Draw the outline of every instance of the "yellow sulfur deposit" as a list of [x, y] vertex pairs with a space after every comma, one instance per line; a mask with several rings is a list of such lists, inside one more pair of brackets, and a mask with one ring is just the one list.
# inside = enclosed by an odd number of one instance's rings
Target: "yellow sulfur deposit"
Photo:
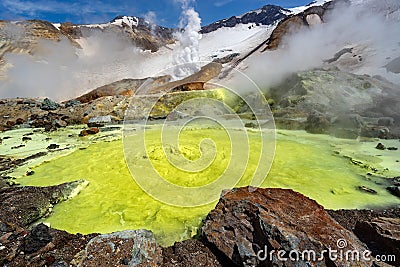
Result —
[[[33, 168], [35, 175], [21, 178], [18, 181], [25, 185], [47, 186], [80, 179], [89, 181], [89, 186], [74, 198], [55, 206], [52, 215], [45, 220], [53, 227], [75, 233], [107, 233], [127, 229], [148, 229], [153, 231], [161, 245], [170, 245], [175, 241], [186, 239], [196, 234], [202, 220], [217, 202], [198, 207], [184, 208], [166, 205], [149, 196], [138, 186], [128, 170], [124, 157], [122, 140], [98, 143]], [[311, 135], [304, 132], [280, 131], [277, 135], [277, 144], [274, 163], [262, 186], [288, 188], [302, 193], [317, 201], [325, 207], [330, 209], [375, 207], [400, 204], [400, 200], [386, 192], [385, 187], [372, 180], [368, 181], [361, 174], [368, 171], [350, 162], [348, 151], [355, 153], [360, 147], [359, 142], [352, 140], [343, 140], [321, 135]], [[231, 147], [226, 131], [219, 129], [200, 129], [184, 131], [180, 137], [178, 148], [172, 145], [160, 148], [160, 129], [155, 129], [148, 132], [149, 136], [146, 146], [148, 155], [138, 154], [136, 159], [140, 162], [140, 157], [149, 158], [159, 173], [173, 183], [186, 186], [197, 186], [210, 183], [223, 172], [229, 162]], [[173, 160], [180, 152], [189, 160], [194, 161], [200, 159], [207, 148], [211, 148], [215, 145], [217, 152], [210, 157], [208, 169], [192, 173], [178, 170], [167, 161], [165, 154]], [[243, 186], [247, 184], [257, 166], [257, 153], [250, 155], [245, 173], [238, 185]], [[255, 151], [260, 142], [257, 134], [248, 131], [250, 151]], [[214, 143], [208, 143], [199, 148], [199, 138], [203, 136], [209, 137]], [[374, 190], [378, 193], [370, 194], [358, 190], [357, 186], [365, 186]], [[381, 169], [382, 160], [373, 163], [377, 169]], [[366, 143], [373, 148], [375, 143]], [[360, 151], [360, 155], [368, 152]]]

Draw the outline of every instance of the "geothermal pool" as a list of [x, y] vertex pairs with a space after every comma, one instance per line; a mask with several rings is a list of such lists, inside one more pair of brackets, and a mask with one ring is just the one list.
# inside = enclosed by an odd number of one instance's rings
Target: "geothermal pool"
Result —
[[[82, 179], [89, 181], [89, 186], [75, 197], [54, 207], [53, 212], [44, 222], [49, 223], [52, 227], [74, 233], [106, 233], [128, 229], [148, 229], [154, 232], [159, 243], [166, 246], [195, 235], [207, 213], [216, 205], [215, 201], [206, 205], [185, 208], [168, 205], [154, 199], [146, 194], [133, 179], [125, 161], [122, 141], [114, 136], [111, 141], [101, 140], [82, 149], [41, 162], [29, 167], [36, 173], [28, 177], [21, 175], [17, 180], [23, 185], [46, 186]], [[328, 209], [382, 207], [400, 204], [400, 199], [393, 196], [386, 191], [387, 179], [377, 177], [393, 177], [400, 174], [400, 153], [395, 151], [382, 151], [375, 149], [378, 140], [367, 142], [339, 139], [323, 135], [313, 135], [300, 131], [284, 131], [278, 130], [276, 136], [276, 145], [275, 158], [268, 175], [261, 185], [265, 187], [289, 188], [302, 193], [318, 202]], [[146, 146], [148, 153], [147, 157], [152, 160], [155, 168], [172, 183], [187, 186], [197, 186], [212, 182], [227, 166], [232, 148], [224, 130], [213, 128], [191, 130], [182, 136], [178, 150], [191, 160], [199, 159], [202, 153], [198, 141], [200, 137], [207, 136], [213, 139], [218, 150], [209, 168], [198, 173], [178, 172], [169, 164], [157, 138], [152, 138], [160, 135], [160, 128], [148, 129], [149, 138]], [[246, 170], [238, 186], [243, 186], [249, 183], [250, 177], [257, 167], [257, 153], [250, 154]], [[250, 147], [256, 148], [261, 144], [256, 130], [247, 130]], [[375, 190], [378, 194], [371, 194], [358, 190], [359, 185]], [[379, 140], [387, 146], [400, 144], [397, 140]], [[131, 159], [139, 164], [144, 158], [140, 153]], [[176, 148], [169, 146], [166, 153], [176, 154]], [[374, 175], [368, 176], [373, 168], [376, 168]]]

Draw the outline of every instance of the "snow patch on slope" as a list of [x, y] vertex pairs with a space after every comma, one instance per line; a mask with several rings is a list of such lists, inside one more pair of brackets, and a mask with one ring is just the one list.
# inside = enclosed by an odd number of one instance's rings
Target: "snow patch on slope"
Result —
[[288, 15], [296, 14], [300, 13], [313, 6], [321, 6], [328, 2], [331, 2], [331, 0], [316, 0], [307, 5], [292, 8], [288, 8], [289, 11], [291, 12], [286, 15]]
[[138, 25], [138, 18], [134, 17], [127, 16], [123, 16], [123, 17], [116, 19], [112, 22], [109, 24], [120, 26], [122, 27], [125, 24], [129, 26], [130, 28], [137, 27]]
[[235, 53], [244, 53], [249, 51], [254, 48], [269, 37], [275, 27], [276, 26], [257, 26], [254, 24], [239, 24], [234, 27], [224, 27], [212, 32], [203, 35], [203, 37], [200, 42], [200, 57], [201, 61], [212, 61], [213, 59], [220, 58]]

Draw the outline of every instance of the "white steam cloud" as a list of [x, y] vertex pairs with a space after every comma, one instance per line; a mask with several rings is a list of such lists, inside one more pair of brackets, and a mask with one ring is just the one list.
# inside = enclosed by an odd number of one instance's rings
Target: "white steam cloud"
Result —
[[59, 42], [40, 40], [32, 54], [20, 54], [8, 53], [3, 57], [9, 66], [6, 74], [6, 78], [0, 81], [0, 93], [2, 98], [15, 97], [48, 97], [58, 100], [65, 100], [79, 95], [100, 86], [125, 78], [133, 77], [139, 69], [135, 63], [144, 58], [128, 38], [123, 38], [118, 33], [108, 32], [92, 31], [79, 41], [83, 49], [75, 48], [67, 38], [63, 39]]
[[[359, 74], [380, 75], [396, 83], [400, 83], [400, 78], [398, 74], [389, 73], [382, 67], [390, 61], [400, 55], [400, 14], [398, 1], [370, 1], [369, 5], [365, 2], [347, 7], [338, 7], [325, 17], [325, 23], [304, 28], [297, 33], [287, 36], [278, 50], [260, 53], [248, 59], [246, 73], [259, 85], [263, 88], [268, 88], [281, 82], [288, 74], [323, 66], [325, 60], [332, 58], [334, 54], [344, 48], [353, 48], [359, 57], [352, 58], [343, 66], [344, 70]], [[231, 81], [235, 83], [241, 81]], [[391, 9], [390, 13], [386, 12]]]
[[174, 50], [173, 59], [174, 65], [180, 65], [175, 68], [174, 73], [175, 78], [178, 79], [186, 77], [195, 73], [200, 70], [199, 59], [199, 40], [201, 39], [201, 35], [199, 32], [201, 29], [201, 20], [198, 13], [190, 5], [194, 2], [189, 0], [180, 0], [176, 2], [180, 2], [182, 9], [182, 16], [180, 22], [180, 28], [184, 28], [184, 32], [177, 32], [176, 37], [179, 42], [179, 46]]

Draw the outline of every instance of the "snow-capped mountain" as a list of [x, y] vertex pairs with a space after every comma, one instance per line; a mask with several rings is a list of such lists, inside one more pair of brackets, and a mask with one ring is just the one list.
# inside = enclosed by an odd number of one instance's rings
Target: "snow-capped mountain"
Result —
[[256, 26], [263, 25], [271, 25], [284, 18], [285, 18], [290, 11], [274, 5], [266, 5], [260, 9], [245, 13], [239, 16], [233, 16], [227, 19], [220, 20], [209, 25], [203, 27], [201, 33], [207, 33], [212, 32], [224, 27], [234, 27], [240, 24], [255, 24]]
[[[70, 67], [70, 73], [73, 77], [67, 81], [73, 81], [78, 76], [77, 82], [68, 87], [76, 89], [78, 95], [92, 89], [119, 80], [127, 78], [140, 79], [153, 76], [173, 66], [173, 60], [174, 52], [180, 45], [174, 36], [178, 29], [165, 28], [151, 23], [142, 18], [131, 16], [119, 16], [109, 22], [101, 24], [79, 25], [70, 23], [52, 24], [48, 22], [38, 21], [10, 22], [4, 21], [0, 22], [0, 33], [3, 37], [0, 41], [0, 77], [6, 77], [6, 71], [12, 66], [28, 62], [29, 69], [37, 69], [38, 62], [47, 62], [46, 68], [51, 64], [58, 64], [67, 57], [68, 52], [76, 56], [76, 60], [71, 57], [66, 62], [62, 62], [63, 70]], [[253, 64], [246, 60], [263, 56], [267, 50], [279, 48], [284, 36], [292, 30], [304, 27], [312, 27], [325, 22], [325, 12], [332, 9], [336, 2], [350, 2], [345, 0], [318, 0], [304, 6], [287, 9], [276, 6], [268, 5], [259, 9], [218, 21], [206, 26], [201, 29], [201, 38], [198, 43], [199, 58], [203, 63], [212, 61], [221, 63], [226, 67], [238, 67], [244, 70]], [[360, 57], [365, 60], [356, 63], [361, 72], [368, 56], [354, 55], [348, 53], [340, 58], [351, 57], [352, 62]], [[26, 54], [30, 56], [22, 61], [14, 56], [16, 54]], [[336, 52], [340, 51], [343, 46], [327, 55], [324, 59], [333, 58]], [[44, 54], [45, 50], [54, 51], [51, 55]], [[382, 65], [388, 64], [390, 60], [383, 60]], [[44, 45], [42, 40], [46, 40], [45, 48], [37, 48]], [[62, 59], [55, 55], [63, 55]]]

